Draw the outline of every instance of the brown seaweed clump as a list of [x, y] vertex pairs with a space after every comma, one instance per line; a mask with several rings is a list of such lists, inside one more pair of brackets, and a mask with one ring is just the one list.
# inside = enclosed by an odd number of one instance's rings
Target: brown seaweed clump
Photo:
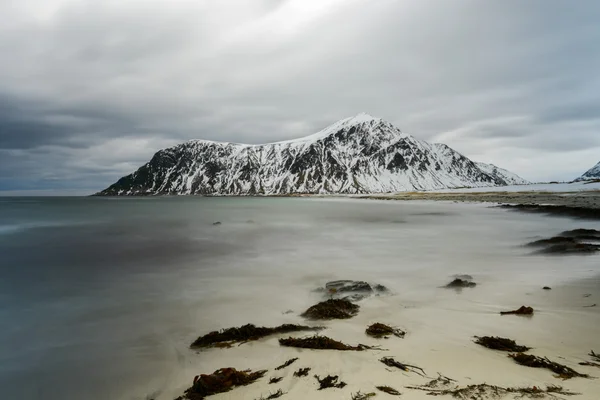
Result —
[[503, 311], [499, 313], [502, 315], [533, 315], [534, 311], [532, 307], [526, 306], [521, 306], [519, 309], [510, 311]]
[[256, 340], [270, 335], [304, 331], [318, 331], [324, 329], [323, 327], [314, 327], [291, 324], [286, 324], [271, 328], [267, 327], [257, 327], [252, 324], [247, 324], [237, 328], [230, 328], [219, 331], [214, 331], [200, 337], [193, 342], [191, 346], [193, 348], [224, 347], [229, 347], [234, 343], [241, 343]]
[[405, 336], [405, 332], [399, 329], [397, 329], [381, 323], [374, 323], [367, 328], [365, 332], [369, 336], [377, 338], [387, 338], [392, 335], [402, 338]]
[[222, 368], [211, 374], [203, 374], [195, 377], [192, 387], [188, 388], [180, 399], [193, 400], [201, 400], [210, 395], [226, 392], [236, 387], [248, 385], [263, 377], [267, 371], [263, 370], [253, 372], [249, 370], [243, 371], [239, 371], [234, 368]]
[[376, 386], [376, 389], [385, 393], [396, 396], [400, 396], [401, 394], [400, 392], [393, 388], [389, 386]]
[[283, 377], [272, 377], [271, 379], [270, 377], [269, 384], [273, 384], [278, 383], [282, 380], [283, 380]]
[[303, 377], [308, 376], [308, 374], [311, 369], [312, 368], [307, 367], [305, 368], [301, 368], [293, 373], [294, 377]]
[[515, 341], [507, 338], [495, 337], [488, 336], [476, 337], [475, 343], [490, 349], [503, 351], [518, 352], [525, 352], [531, 349], [530, 347], [519, 345], [517, 345]]
[[330, 299], [312, 306], [305, 311], [301, 316], [308, 319], [313, 320], [349, 319], [357, 315], [360, 307], [358, 305], [354, 304], [348, 300], [342, 299]]
[[293, 338], [291, 337], [278, 339], [281, 346], [311, 349], [329, 350], [352, 351], [361, 351], [375, 348], [373, 347], [360, 344], [357, 346], [351, 346], [325, 336], [314, 335], [316, 336], [304, 338]]
[[543, 368], [548, 369], [555, 373], [557, 377], [564, 380], [576, 377], [580, 377], [589, 378], [589, 375], [579, 373], [571, 368], [561, 364], [551, 361], [547, 358], [538, 357], [533, 355], [529, 355], [521, 353], [509, 354], [509, 356], [516, 362], [521, 365], [534, 368]]
[[345, 382], [341, 381], [338, 382], [339, 377], [337, 375], [333, 376], [329, 375], [321, 379], [318, 375], [314, 375], [315, 379], [318, 381], [320, 386], [318, 390], [322, 390], [328, 388], [342, 388], [346, 386], [347, 385]]

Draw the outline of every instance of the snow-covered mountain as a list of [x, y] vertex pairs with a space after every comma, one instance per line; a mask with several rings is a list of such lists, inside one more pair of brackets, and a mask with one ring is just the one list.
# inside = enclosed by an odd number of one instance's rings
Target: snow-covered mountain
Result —
[[149, 195], [172, 194], [229, 195], [250, 195], [304, 193], [370, 193], [438, 189], [458, 187], [493, 186], [512, 184], [515, 179], [524, 182], [520, 177], [497, 168], [490, 171], [488, 166], [476, 163], [443, 144], [430, 144], [403, 133], [389, 122], [362, 113], [354, 117], [339, 121], [315, 134], [299, 139], [260, 145], [253, 145], [197, 140], [191, 141], [157, 152], [150, 161], [135, 172], [122, 178], [97, 195]]
[[583, 175], [576, 179], [576, 181], [591, 180], [600, 179], [600, 162], [593, 167], [584, 173]]
[[509, 185], [525, 185], [530, 183], [519, 176], [505, 169], [496, 166], [492, 164], [488, 164], [481, 162], [475, 162], [478, 167], [484, 172], [490, 175], [501, 179], [505, 181]]

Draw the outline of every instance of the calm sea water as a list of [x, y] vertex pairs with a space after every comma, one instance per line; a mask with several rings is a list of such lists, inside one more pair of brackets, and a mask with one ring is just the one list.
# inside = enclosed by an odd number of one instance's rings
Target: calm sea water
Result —
[[309, 290], [335, 278], [363, 279], [382, 283], [412, 301], [439, 302], [435, 288], [447, 282], [453, 274], [467, 273], [501, 293], [525, 285], [558, 284], [597, 272], [597, 258], [579, 257], [575, 264], [560, 257], [531, 257], [521, 245], [532, 239], [549, 236], [566, 229], [597, 226], [588, 222], [516, 213], [481, 205], [337, 199], [267, 198], [209, 198], [175, 197], [122, 199], [94, 198], [0, 198], [0, 388], [3, 398], [18, 400], [40, 398], [48, 400], [172, 398], [171, 393], [198, 372], [204, 355], [191, 352], [187, 346], [198, 335], [214, 329], [252, 322], [262, 324], [281, 322], [282, 312], [290, 309], [298, 311], [310, 303]]

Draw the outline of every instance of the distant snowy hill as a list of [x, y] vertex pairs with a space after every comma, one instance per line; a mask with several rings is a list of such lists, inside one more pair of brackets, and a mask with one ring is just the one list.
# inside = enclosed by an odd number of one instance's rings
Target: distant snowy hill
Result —
[[124, 195], [197, 194], [204, 195], [261, 195], [303, 193], [374, 193], [466, 187], [486, 187], [526, 182], [510, 172], [487, 164], [475, 163], [446, 145], [428, 143], [403, 133], [389, 122], [362, 113], [354, 117], [339, 121], [315, 134], [299, 139], [260, 145], [252, 145], [201, 140], [194, 140], [157, 152], [148, 163], [98, 194], [107, 196]]
[[583, 175], [576, 179], [576, 181], [589, 180], [600, 179], [600, 162], [586, 172]]
[[525, 185], [530, 183], [517, 175], [507, 170], [498, 167], [492, 164], [488, 164], [481, 162], [476, 162], [477, 166], [484, 172], [488, 174], [499, 178], [505, 181], [509, 185]]

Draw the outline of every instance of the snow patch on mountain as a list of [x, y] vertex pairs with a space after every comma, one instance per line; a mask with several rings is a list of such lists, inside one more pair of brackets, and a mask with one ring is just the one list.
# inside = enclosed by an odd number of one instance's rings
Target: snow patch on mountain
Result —
[[488, 164], [481, 162], [476, 162], [477, 166], [484, 172], [490, 175], [498, 177], [506, 181], [508, 185], [526, 185], [531, 183], [517, 175], [505, 169], [496, 166], [492, 164]]

